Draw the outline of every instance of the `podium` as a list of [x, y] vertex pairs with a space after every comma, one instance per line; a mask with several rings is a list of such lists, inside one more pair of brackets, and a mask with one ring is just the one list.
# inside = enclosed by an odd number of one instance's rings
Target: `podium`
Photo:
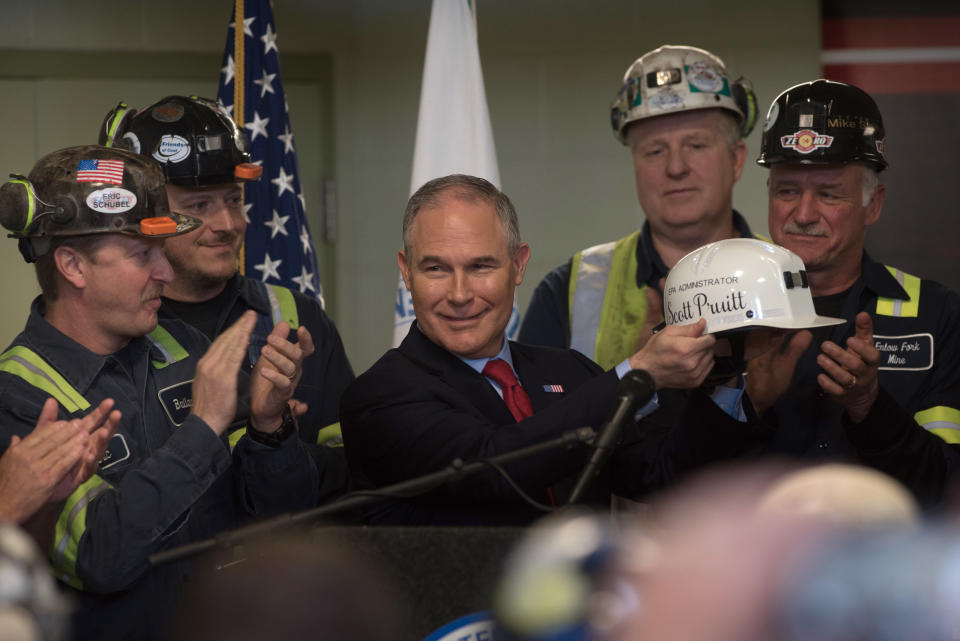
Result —
[[507, 553], [527, 529], [519, 527], [350, 527], [320, 526], [312, 532], [320, 540], [338, 543], [367, 561], [381, 572], [409, 608], [411, 639], [425, 639], [430, 632], [466, 614], [491, 609], [493, 589], [500, 575]]

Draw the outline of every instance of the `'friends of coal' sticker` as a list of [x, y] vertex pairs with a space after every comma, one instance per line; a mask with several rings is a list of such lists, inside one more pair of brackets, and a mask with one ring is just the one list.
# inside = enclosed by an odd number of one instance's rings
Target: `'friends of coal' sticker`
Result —
[[191, 149], [189, 142], [181, 136], [168, 134], [169, 135], [163, 135], [156, 149], [152, 155], [155, 159], [162, 163], [176, 163], [185, 159], [189, 156]]

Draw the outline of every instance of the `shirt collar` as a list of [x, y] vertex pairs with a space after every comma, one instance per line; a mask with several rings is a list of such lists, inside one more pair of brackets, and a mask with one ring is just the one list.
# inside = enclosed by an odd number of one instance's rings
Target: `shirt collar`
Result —
[[[637, 286], [652, 285], [657, 287], [661, 278], [665, 278], [670, 269], [665, 265], [661, 257], [653, 245], [649, 222], [645, 220], [642, 226], [640, 241], [637, 245], [636, 255], [638, 264], [637, 277]], [[743, 238], [752, 238], [753, 234], [746, 219], [737, 210], [732, 211], [735, 231]]]
[[[45, 306], [42, 296], [38, 296], [31, 304], [31, 310], [22, 336], [23, 342], [63, 375], [82, 396], [86, 394], [109, 359], [114, 356], [96, 354], [63, 333], [44, 318]], [[147, 352], [152, 349], [151, 344], [141, 337], [131, 340], [132, 349]]]
[[515, 376], [517, 375], [516, 370], [513, 364], [512, 357], [508, 341], [504, 337], [501, 349], [498, 354], [491, 357], [475, 359], [469, 359], [458, 356], [461, 360], [477, 372], [481, 374], [487, 362], [496, 359], [501, 359], [507, 362], [513, 371]]
[[226, 287], [237, 291], [239, 296], [246, 304], [250, 308], [261, 314], [270, 314], [271, 310], [270, 301], [261, 287], [252, 279], [242, 276], [237, 271], [227, 284]]
[[865, 287], [880, 297], [906, 300], [910, 300], [910, 296], [896, 279], [883, 264], [875, 261], [864, 251], [861, 266], [861, 277], [864, 283]]

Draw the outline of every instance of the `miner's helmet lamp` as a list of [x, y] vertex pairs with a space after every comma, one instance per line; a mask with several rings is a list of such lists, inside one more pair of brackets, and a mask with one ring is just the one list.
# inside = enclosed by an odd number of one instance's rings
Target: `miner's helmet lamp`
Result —
[[647, 53], [638, 59], [626, 70], [621, 87], [611, 107], [611, 125], [618, 140], [625, 145], [628, 125], [639, 120], [674, 113], [707, 108], [721, 108], [733, 115], [739, 125], [741, 137], [746, 137], [752, 130], [757, 120], [757, 104], [751, 83], [744, 78], [732, 79], [721, 59], [708, 51], [694, 47], [665, 45]]
[[879, 172], [887, 167], [884, 126], [879, 109], [871, 96], [857, 87], [844, 83], [820, 79], [793, 86], [779, 95], [770, 106], [764, 123], [758, 164], [767, 167], [780, 163], [814, 164], [839, 164], [858, 161]]
[[11, 180], [0, 187], [0, 222], [20, 244], [20, 250], [27, 262], [33, 262], [48, 251], [51, 238], [106, 233], [121, 233], [145, 237], [168, 237], [186, 233], [201, 225], [200, 219], [170, 211], [166, 194], [164, 172], [160, 165], [151, 159], [123, 150], [91, 145], [63, 149], [44, 156], [35, 165], [28, 176], [12, 174]]
[[102, 145], [126, 149], [153, 158], [162, 164], [168, 183], [188, 187], [223, 184], [241, 181], [258, 180], [262, 174], [262, 168], [250, 162], [246, 137], [222, 107], [216, 102], [199, 97], [169, 96], [142, 110], [135, 111], [122, 102], [107, 114], [100, 129], [99, 141]]
[[684, 256], [670, 271], [664, 284], [664, 311], [666, 324], [683, 325], [697, 323], [701, 317], [706, 319], [706, 333], [718, 333], [762, 327], [784, 329], [802, 329], [842, 324], [846, 320], [816, 315], [804, 263], [795, 253], [772, 243], [752, 238], [735, 238], [710, 243]]

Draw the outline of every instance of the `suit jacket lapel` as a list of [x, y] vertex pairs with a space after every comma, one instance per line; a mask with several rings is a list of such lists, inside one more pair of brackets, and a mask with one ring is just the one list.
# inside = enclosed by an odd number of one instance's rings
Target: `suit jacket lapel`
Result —
[[481, 414], [497, 424], [514, 423], [513, 417], [503, 401], [486, 379], [454, 355], [431, 341], [416, 326], [412, 326], [407, 336], [399, 347], [400, 352], [420, 365], [462, 396]]
[[560, 394], [551, 394], [544, 391], [543, 385], [550, 380], [549, 373], [541, 371], [534, 360], [516, 343], [510, 342], [511, 353], [516, 370], [522, 386], [530, 398], [535, 413], [556, 401]]

